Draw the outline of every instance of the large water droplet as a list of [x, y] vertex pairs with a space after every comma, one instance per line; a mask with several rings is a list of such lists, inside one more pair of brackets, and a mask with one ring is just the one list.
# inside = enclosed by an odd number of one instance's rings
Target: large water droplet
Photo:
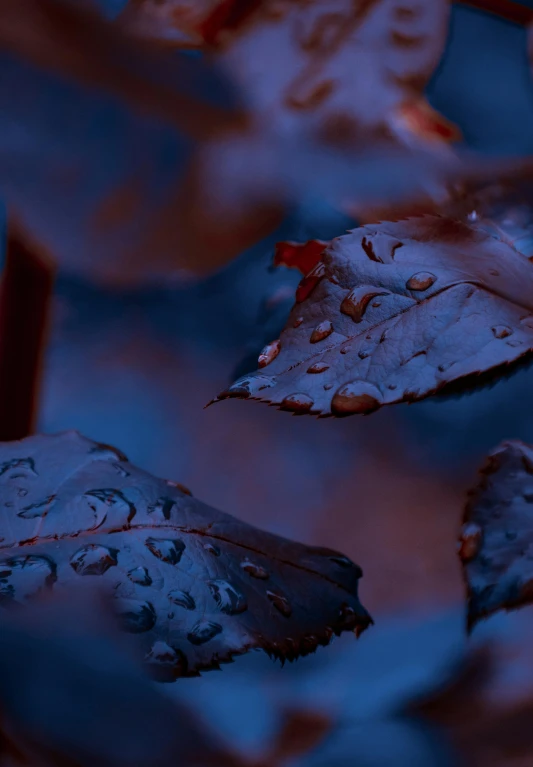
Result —
[[222, 627], [220, 624], [204, 620], [198, 621], [187, 635], [188, 640], [195, 645], [200, 645], [209, 641], [222, 632]]
[[262, 390], [274, 386], [276, 382], [275, 378], [259, 375], [253, 376], [245, 376], [239, 379], [226, 390], [219, 395], [219, 399], [230, 397], [237, 397], [246, 398], [253, 395]]
[[307, 395], [303, 393], [296, 392], [284, 398], [280, 405], [281, 408], [287, 410], [297, 413], [306, 413], [310, 411], [313, 405], [313, 399]]
[[182, 652], [171, 647], [166, 643], [162, 641], [156, 641], [144, 659], [149, 673], [156, 681], [163, 682], [171, 682], [186, 673], [187, 668], [187, 660]]
[[37, 476], [34, 460], [31, 458], [16, 458], [7, 461], [0, 464], [0, 476], [12, 470], [16, 470], [15, 474], [7, 478], [9, 479], [13, 479], [24, 476], [24, 474], [30, 473]]
[[154, 626], [156, 622], [156, 613], [152, 604], [148, 602], [131, 599], [119, 599], [117, 612], [121, 626], [124, 630], [130, 633], [143, 633], [151, 630]]
[[461, 532], [458, 549], [459, 556], [463, 562], [468, 562], [476, 557], [479, 551], [482, 539], [482, 529], [478, 524], [470, 522], [464, 525]]
[[194, 610], [196, 607], [195, 601], [189, 592], [181, 590], [173, 590], [168, 593], [168, 597], [170, 601], [174, 604], [182, 607], [188, 610]]
[[21, 511], [16, 515], [24, 519], [32, 519], [45, 517], [56, 497], [54, 494], [46, 498], [22, 508]]
[[334, 328], [330, 321], [326, 320], [317, 325], [312, 332], [310, 339], [310, 343], [317, 343], [323, 340], [332, 334]]
[[354, 322], [359, 323], [361, 322], [370, 301], [377, 296], [384, 296], [389, 295], [389, 292], [372, 286], [364, 285], [355, 288], [345, 297], [341, 304], [340, 308], [341, 312], [351, 317]]
[[266, 592], [268, 598], [274, 606], [284, 617], [289, 618], [292, 614], [292, 610], [291, 606], [286, 597], [276, 593], [269, 591]]
[[278, 355], [281, 348], [281, 344], [279, 340], [275, 340], [264, 347], [260, 354], [258, 358], [258, 367], [261, 368], [265, 367], [271, 363]]
[[168, 539], [148, 537], [145, 542], [146, 546], [152, 554], [162, 561], [172, 565], [178, 564], [185, 549], [185, 543], [180, 539]]
[[495, 338], [499, 339], [503, 339], [511, 335], [513, 331], [510, 327], [502, 325], [496, 325], [491, 328], [493, 334]]
[[429, 272], [421, 271], [410, 277], [406, 284], [407, 289], [415, 291], [425, 291], [433, 285], [437, 279], [435, 275]]
[[337, 624], [338, 629], [345, 630], [350, 630], [354, 628], [356, 624], [357, 620], [356, 614], [354, 609], [347, 604], [343, 604], [340, 609], [338, 617]]
[[118, 551], [98, 544], [89, 544], [77, 550], [70, 560], [70, 565], [78, 575], [101, 575], [107, 571], [110, 567], [117, 565], [118, 559]]
[[171, 487], [177, 488], [178, 490], [184, 494], [192, 497], [193, 495], [192, 491], [182, 483], [173, 481], [174, 480], [166, 480], [166, 484]]
[[[136, 512], [135, 506], [129, 501], [121, 491], [111, 488], [105, 488], [86, 491], [83, 496], [89, 499], [89, 503], [95, 514], [95, 527], [100, 526], [106, 518], [108, 510], [112, 508], [114, 512], [123, 515], [125, 523], [131, 522]], [[100, 502], [104, 508], [99, 508], [91, 500], [93, 498]]]
[[294, 328], [297, 328], [303, 323], [304, 319], [303, 317], [299, 317], [294, 320], [293, 325]]
[[148, 505], [148, 513], [158, 518], [162, 521], [168, 521], [171, 516], [172, 509], [176, 504], [176, 502], [170, 498], [162, 496], [163, 497], [158, 498], [155, 503]]
[[152, 579], [150, 576], [146, 567], [139, 566], [127, 572], [128, 577], [133, 583], [144, 586], [150, 586], [152, 583]]
[[127, 456], [120, 450], [114, 447], [104, 443], [96, 443], [89, 449], [88, 453], [96, 455], [98, 460], [110, 460], [128, 462]]
[[355, 380], [341, 386], [336, 392], [333, 397], [331, 405], [332, 411], [336, 414], [340, 415], [347, 414], [362, 414], [369, 413], [377, 409], [382, 404], [382, 396], [379, 390], [375, 386], [368, 382], [361, 380]]
[[5, 600], [14, 600], [18, 602], [24, 602], [38, 594], [44, 589], [50, 589], [56, 580], [56, 564], [46, 557], [31, 555], [9, 558], [0, 564], [0, 603]]
[[204, 550], [214, 556], [219, 557], [221, 552], [219, 547], [211, 543], [205, 543], [203, 546]]
[[242, 569], [249, 575], [257, 579], [264, 580], [269, 579], [269, 572], [264, 568], [248, 560], [244, 560], [240, 565], [241, 569]]
[[295, 297], [296, 303], [301, 303], [307, 299], [319, 283], [324, 277], [326, 273], [325, 265], [320, 261], [300, 282], [297, 288]]
[[307, 369], [307, 373], [313, 374], [317, 374], [322, 373], [329, 369], [329, 365], [323, 362], [316, 362]]
[[247, 609], [247, 602], [244, 596], [233, 586], [229, 583], [223, 580], [208, 581], [208, 586], [219, 609], [223, 612], [229, 615], [239, 614], [243, 612]]

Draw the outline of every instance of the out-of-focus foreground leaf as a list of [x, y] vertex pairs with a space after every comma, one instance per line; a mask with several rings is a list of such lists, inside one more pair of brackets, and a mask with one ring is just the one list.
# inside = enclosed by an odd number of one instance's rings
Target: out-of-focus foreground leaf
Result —
[[157, 678], [168, 680], [212, 667], [250, 649], [259, 648], [280, 659], [292, 659], [310, 652], [345, 630], [363, 631], [372, 621], [356, 597], [361, 568], [333, 550], [305, 546], [260, 531], [194, 499], [176, 483], [158, 479], [131, 465], [120, 452], [87, 440], [74, 431], [55, 436], [39, 436], [0, 445], [0, 493], [5, 507], [1, 519], [0, 594], [5, 601], [23, 602], [44, 588], [65, 589], [85, 576], [96, 577], [103, 585], [113, 590], [125, 630], [139, 635], [148, 667]]
[[218, 59], [236, 79], [248, 96], [258, 121], [271, 120], [281, 131], [308, 134], [312, 131], [336, 141], [354, 141], [377, 132], [404, 140], [422, 139], [442, 141], [457, 137], [457, 130], [433, 111], [421, 95], [443, 52], [448, 30], [449, 4], [446, 0], [415, 1], [409, 0], [321, 0], [304, 3], [276, 0], [203, 2], [192, 7], [187, 0], [171, 0], [161, 3], [139, 0], [129, 4], [123, 17], [123, 23], [151, 36], [156, 19], [163, 38], [171, 39], [172, 30], [177, 29], [214, 48]]
[[[332, 143], [324, 131], [281, 130], [275, 117], [256, 116], [253, 88], [243, 94], [250, 118], [247, 122], [232, 87], [221, 71], [223, 60], [152, 48], [148, 42], [129, 39], [117, 24], [102, 21], [79, 6], [59, 0], [0, 2], [0, 49], [2, 53], [2, 77], [0, 83], [0, 193], [29, 236], [47, 250], [63, 269], [100, 281], [123, 285], [201, 277], [215, 271], [277, 226], [286, 210], [314, 196], [337, 206], [385, 206], [446, 198], [448, 186], [468, 179], [483, 180], [504, 169], [515, 174], [524, 164], [482, 160], [432, 141], [401, 142], [371, 125], [353, 141]], [[260, 58], [250, 50], [250, 72]], [[269, 53], [268, 72], [277, 58]], [[397, 19], [398, 31], [408, 20]], [[402, 100], [394, 88], [394, 104]]]
[[490, 454], [481, 470], [481, 478], [476, 487], [471, 491], [465, 512], [459, 551], [464, 567], [468, 590], [468, 623], [471, 628], [481, 619], [499, 610], [517, 608], [533, 602], [533, 515], [532, 511], [533, 493], [533, 447], [516, 440], [503, 443]]
[[79, 588], [61, 599], [45, 599], [19, 610], [2, 610], [0, 617], [0, 760], [1, 766], [62, 767], [129, 767], [133, 764], [143, 767], [236, 767], [238, 762], [218, 745], [183, 705], [171, 701], [158, 690], [143, 673], [132, 648], [118, 631], [109, 605], [92, 588]]
[[258, 399], [297, 413], [343, 416], [368, 413], [386, 404], [416, 401], [436, 392], [478, 383], [482, 374], [499, 375], [511, 364], [529, 354], [533, 346], [533, 265], [512, 247], [472, 225], [441, 217], [428, 216], [362, 227], [332, 241], [315, 268], [303, 278], [296, 292], [296, 302], [280, 339], [266, 346], [259, 358], [259, 371], [238, 381], [218, 396]]

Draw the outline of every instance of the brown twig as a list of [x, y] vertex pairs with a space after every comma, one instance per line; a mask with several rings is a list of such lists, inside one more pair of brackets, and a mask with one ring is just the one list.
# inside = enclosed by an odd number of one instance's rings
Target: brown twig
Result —
[[0, 282], [0, 441], [21, 439], [33, 432], [36, 415], [43, 354], [47, 333], [50, 301], [54, 282], [54, 268], [23, 239], [15, 226], [10, 222], [8, 226], [7, 247], [4, 267]]

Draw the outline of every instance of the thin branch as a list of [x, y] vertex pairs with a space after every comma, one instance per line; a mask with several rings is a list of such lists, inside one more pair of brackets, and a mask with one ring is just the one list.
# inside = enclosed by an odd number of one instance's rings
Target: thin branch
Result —
[[454, 0], [457, 5], [464, 5], [496, 15], [508, 21], [521, 25], [526, 26], [533, 22], [533, 9], [513, 0]]
[[14, 226], [10, 223], [8, 229], [6, 257], [0, 284], [0, 441], [22, 439], [33, 432], [36, 417], [43, 355], [47, 334], [50, 302], [54, 280], [54, 268], [24, 241]]

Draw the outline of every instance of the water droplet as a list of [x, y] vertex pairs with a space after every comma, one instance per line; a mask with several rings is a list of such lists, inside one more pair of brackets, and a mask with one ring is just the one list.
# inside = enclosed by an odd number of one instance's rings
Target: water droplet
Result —
[[293, 325], [294, 328], [297, 328], [303, 323], [304, 319], [303, 317], [299, 317], [295, 319]]
[[489, 272], [492, 276], [500, 276], [500, 272], [498, 270], [494, 269], [490, 269]]
[[359, 358], [363, 360], [364, 359], [368, 358], [371, 354], [371, 350], [369, 349], [361, 349], [358, 353]]
[[425, 291], [433, 285], [437, 279], [435, 275], [429, 272], [421, 271], [410, 277], [406, 284], [407, 289], [415, 291]]
[[329, 336], [333, 331], [333, 324], [329, 321], [323, 321], [314, 328], [310, 337], [310, 343], [317, 343], [323, 340]]
[[477, 556], [481, 544], [482, 536], [482, 531], [479, 525], [473, 522], [464, 524], [463, 526], [459, 540], [458, 552], [460, 559], [464, 562], [468, 562]]
[[356, 614], [354, 609], [347, 604], [343, 604], [340, 609], [339, 612], [337, 624], [339, 629], [350, 630], [354, 628], [356, 624], [357, 620]]
[[513, 348], [516, 348], [522, 345], [523, 343], [523, 341], [516, 339], [512, 340], [505, 343], [509, 346]]
[[179, 562], [185, 549], [185, 543], [180, 539], [167, 539], [148, 537], [145, 542], [145, 544], [151, 553], [159, 559], [169, 564], [174, 565]]
[[323, 388], [327, 391], [328, 390], [330, 390], [333, 386], [333, 384], [331, 383], [326, 383]]
[[17, 470], [16, 476], [11, 476], [7, 479], [11, 479], [24, 476], [24, 473], [30, 473], [37, 476], [34, 460], [31, 458], [16, 458], [7, 461], [0, 464], [0, 476], [13, 469]]
[[341, 304], [340, 309], [341, 312], [351, 317], [354, 322], [360, 323], [362, 320], [368, 305], [371, 300], [378, 296], [387, 296], [389, 292], [372, 286], [364, 285], [355, 288], [345, 297]]
[[237, 397], [246, 398], [255, 394], [263, 389], [272, 387], [276, 384], [276, 379], [265, 376], [257, 375], [255, 376], [246, 376], [239, 379], [230, 387], [219, 395], [219, 399], [230, 397]]
[[498, 325], [491, 328], [494, 337], [498, 339], [502, 339], [506, 338], [511, 335], [513, 331], [510, 327], [502, 325]]
[[269, 591], [266, 592], [268, 598], [276, 609], [285, 617], [288, 618], [292, 615], [292, 610], [291, 606], [286, 597], [276, 593]]
[[222, 626], [219, 624], [205, 620], [201, 620], [194, 625], [192, 629], [187, 635], [188, 640], [195, 645], [200, 645], [209, 641], [222, 632]]
[[300, 282], [297, 288], [295, 297], [296, 303], [301, 303], [308, 298], [319, 283], [324, 277], [326, 273], [325, 265], [320, 261]]
[[375, 386], [368, 382], [361, 380], [354, 380], [343, 385], [337, 390], [333, 397], [331, 405], [332, 411], [336, 414], [340, 415], [347, 414], [362, 414], [369, 413], [377, 409], [382, 404], [382, 397], [380, 392]]
[[285, 100], [287, 106], [300, 110], [305, 110], [314, 109], [318, 107], [330, 96], [334, 89], [334, 82], [331, 78], [319, 82], [311, 81], [300, 81], [295, 90], [288, 94]]
[[397, 384], [393, 383], [389, 383], [387, 388], [390, 390], [394, 390], [397, 389]]
[[98, 509], [94, 503], [88, 502], [95, 514], [95, 527], [100, 526], [106, 518], [107, 510], [112, 508], [118, 513], [121, 509], [125, 516], [125, 522], [131, 522], [136, 513], [136, 508], [125, 496], [120, 490], [109, 488], [91, 490], [84, 493], [84, 497], [91, 499], [93, 498], [99, 501], [105, 507]]
[[296, 392], [284, 398], [280, 405], [281, 408], [287, 410], [297, 413], [306, 413], [310, 411], [314, 403], [313, 399], [307, 395], [303, 393]]
[[89, 544], [77, 550], [70, 560], [70, 565], [78, 575], [101, 575], [107, 571], [110, 567], [118, 565], [118, 551], [98, 544]]
[[182, 607], [188, 610], [194, 610], [196, 607], [195, 601], [189, 592], [181, 590], [173, 590], [168, 593], [168, 597], [170, 601], [174, 604]]
[[269, 574], [267, 570], [260, 566], [255, 564], [248, 560], [244, 560], [240, 566], [248, 575], [257, 579], [264, 580], [269, 579]]
[[206, 582], [216, 603], [220, 611], [230, 615], [239, 614], [243, 612], [247, 609], [247, 602], [244, 596], [233, 586], [229, 583], [223, 580], [215, 580]]
[[467, 217], [468, 221], [473, 222], [477, 221], [479, 217], [477, 212], [474, 210], [469, 213], [468, 213]]
[[128, 571], [127, 574], [129, 578], [133, 583], [144, 586], [149, 586], [152, 584], [152, 580], [150, 576], [146, 567], [139, 566], [135, 568]]
[[56, 497], [54, 494], [44, 499], [24, 507], [17, 515], [18, 516], [24, 519], [32, 519], [45, 517]]
[[17, 495], [20, 497], [24, 497], [28, 494], [28, 490], [24, 488], [19, 488], [18, 491]]
[[97, 443], [89, 449], [88, 453], [97, 455], [99, 460], [111, 459], [117, 461], [128, 462], [127, 456], [120, 450], [104, 443]]
[[312, 365], [307, 369], [307, 373], [314, 374], [318, 374], [324, 372], [329, 369], [330, 366], [325, 363], [321, 362], [317, 362]]
[[50, 589], [57, 578], [55, 563], [46, 557], [33, 555], [8, 558], [0, 564], [0, 602], [15, 600], [19, 602], [24, 602], [38, 594], [44, 589]]
[[171, 647], [166, 643], [162, 641], [156, 641], [151, 648], [145, 657], [145, 663], [151, 676], [158, 682], [172, 682], [178, 677], [184, 675], [187, 669], [187, 660], [182, 652]]
[[349, 353], [351, 352], [353, 347], [352, 346], [351, 344], [349, 344], [342, 346], [340, 349], [340, 353], [344, 355]]
[[156, 613], [152, 604], [148, 602], [131, 599], [119, 599], [117, 613], [122, 629], [130, 633], [143, 633], [151, 630], [154, 626], [156, 622]]
[[211, 543], [205, 543], [203, 547], [207, 552], [214, 556], [219, 557], [221, 552], [219, 547]]
[[281, 344], [279, 340], [276, 340], [266, 345], [263, 349], [258, 358], [258, 367], [263, 368], [270, 364], [278, 355], [281, 348]]
[[170, 498], [162, 496], [158, 498], [156, 502], [148, 505], [148, 513], [152, 515], [157, 516], [162, 520], [168, 521], [171, 517], [172, 508], [176, 505], [176, 502]]
[[130, 472], [126, 471], [119, 463], [112, 463], [113, 466], [117, 472], [122, 478], [126, 478], [130, 476]]

